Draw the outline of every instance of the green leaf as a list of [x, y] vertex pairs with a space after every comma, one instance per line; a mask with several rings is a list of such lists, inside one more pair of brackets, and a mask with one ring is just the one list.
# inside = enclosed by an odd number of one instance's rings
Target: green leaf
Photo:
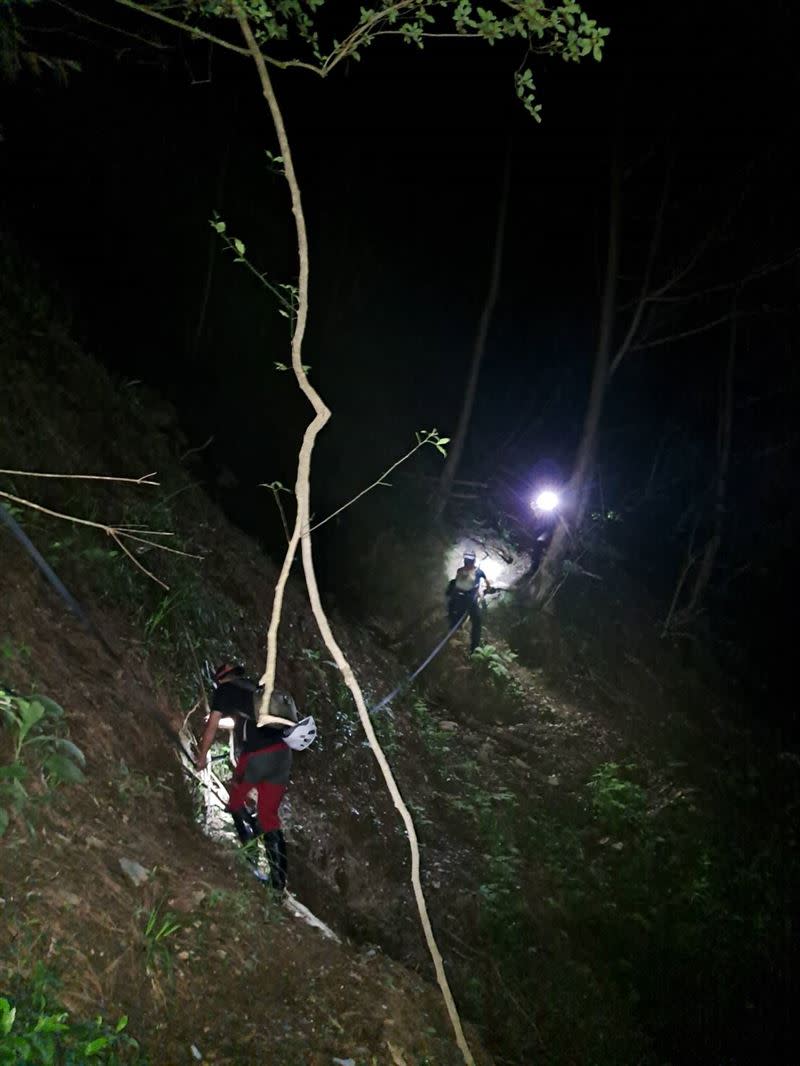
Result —
[[245, 253], [245, 245], [240, 239], [236, 238], [233, 241], [234, 247], [239, 256], [243, 257]]
[[128, 1023], [128, 1015], [123, 1015], [119, 1020], [115, 1028], [115, 1033], [119, 1033], [125, 1029]]
[[84, 1053], [87, 1057], [91, 1056], [104, 1049], [110, 1044], [110, 1039], [104, 1035], [93, 1040], [86, 1045], [84, 1049]]
[[27, 775], [27, 768], [20, 763], [15, 763], [0, 768], [0, 782], [10, 780], [23, 780]]
[[40, 1016], [34, 1029], [34, 1032], [49, 1033], [58, 1033], [67, 1031], [69, 1027], [65, 1022], [68, 1016], [65, 1012], [60, 1014]]
[[[4, 835], [7, 829], [9, 822], [9, 815], [7, 811], [4, 807], [0, 807], [0, 838]], [[0, 1000], [0, 1027], [3, 1021], [2, 1008], [2, 1004], [8, 1001]]]
[[20, 717], [19, 732], [19, 741], [20, 747], [24, 742], [25, 738], [30, 731], [44, 716], [45, 710], [41, 703], [37, 700], [31, 701], [17, 699], [17, 706], [19, 710]]
[[6, 998], [0, 998], [0, 1034], [7, 1035], [10, 1033], [13, 1026], [16, 1014], [16, 1006], [14, 1008]]
[[84, 753], [72, 742], [65, 738], [56, 738], [53, 745], [76, 763], [81, 769], [85, 769], [86, 761]]
[[156, 940], [159, 941], [165, 939], [173, 934], [181, 928], [180, 924], [169, 919], [165, 919], [158, 931], [156, 935]]
[[21, 810], [26, 806], [29, 797], [26, 790], [19, 779], [15, 779], [4, 786], [4, 797], [5, 801], [10, 802], [16, 810]]
[[33, 699], [43, 707], [46, 714], [50, 717], [60, 719], [64, 717], [64, 710], [58, 703], [46, 696], [38, 694], [34, 694]]
[[72, 783], [80, 783], [85, 779], [80, 767], [75, 764], [71, 759], [66, 756], [57, 754], [51, 754], [43, 761], [43, 768], [52, 786], [61, 782]]

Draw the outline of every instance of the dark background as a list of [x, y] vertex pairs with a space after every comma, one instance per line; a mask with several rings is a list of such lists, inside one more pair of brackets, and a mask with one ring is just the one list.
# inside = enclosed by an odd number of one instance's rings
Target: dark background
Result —
[[[588, 393], [606, 251], [609, 169], [615, 155], [624, 169], [621, 304], [637, 293], [667, 166], [671, 171], [664, 240], [654, 276], [665, 279], [708, 242], [680, 291], [707, 295], [659, 308], [648, 326], [651, 338], [681, 333], [715, 319], [730, 306], [730, 284], [780, 263], [740, 291], [734, 451], [724, 541], [708, 615], [709, 635], [749, 657], [749, 681], [765, 717], [788, 732], [796, 720], [781, 693], [793, 680], [779, 639], [797, 574], [796, 427], [797, 252], [800, 234], [793, 160], [798, 79], [792, 44], [798, 21], [791, 5], [774, 2], [754, 9], [743, 4], [590, 4], [590, 13], [612, 29], [603, 63], [541, 59], [536, 76], [544, 122], [537, 127], [515, 99], [512, 77], [521, 48], [446, 41], [416, 48], [380, 42], [324, 82], [301, 70], [275, 74], [309, 218], [312, 310], [304, 360], [335, 415], [315, 459], [314, 506], [325, 513], [395, 460], [422, 426], [452, 433], [488, 274], [503, 168], [510, 152], [511, 188], [502, 281], [462, 474], [524, 486], [546, 462], [568, 475]], [[296, 266], [287, 190], [263, 153], [277, 147], [253, 69], [246, 60], [165, 30], [156, 49], [81, 21], [59, 6], [38, 3], [23, 18], [29, 43], [82, 62], [67, 84], [24, 71], [3, 89], [1, 222], [61, 286], [83, 343], [125, 381], [142, 380], [174, 403], [191, 445], [215, 438], [202, 455], [202, 475], [234, 518], [277, 552], [282, 534], [263, 481], [293, 483], [296, 446], [309, 413], [290, 376], [274, 369], [274, 361], [288, 362], [288, 328], [273, 302], [219, 244], [207, 223], [215, 210], [274, 281], [294, 281]], [[694, 515], [704, 519], [714, 468], [719, 383], [729, 340], [724, 326], [630, 355], [613, 381], [603, 425], [596, 490], [624, 519], [615, 535], [633, 569], [667, 602]], [[113, 4], [93, 4], [84, 9], [111, 22], [120, 14]], [[654, 493], [643, 492], [658, 452]], [[126, 27], [151, 34], [153, 29], [125, 16]], [[317, 541], [324, 560], [332, 529]], [[433, 453], [417, 461], [438, 470]]]

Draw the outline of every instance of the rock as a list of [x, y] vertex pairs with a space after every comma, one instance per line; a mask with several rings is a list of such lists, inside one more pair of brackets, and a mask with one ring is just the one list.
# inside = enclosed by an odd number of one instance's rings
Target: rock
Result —
[[131, 881], [138, 887], [146, 883], [150, 876], [150, 872], [139, 863], [135, 861], [124, 858], [118, 859], [121, 870], [131, 879]]
[[105, 849], [105, 844], [96, 836], [91, 835], [86, 838], [85, 844], [90, 847], [101, 849]]
[[337, 1066], [356, 1066], [356, 1062], [353, 1058], [343, 1059], [334, 1057], [331, 1062]]
[[558, 786], [560, 783], [560, 779], [558, 775], [552, 773], [547, 779], [547, 783], [552, 786]]
[[192, 1056], [196, 1061], [202, 1061], [202, 1054], [195, 1044], [191, 1044], [190, 1048]]
[[443, 720], [439, 722], [439, 726], [440, 730], [447, 731], [454, 731], [458, 730], [458, 723], [448, 720]]

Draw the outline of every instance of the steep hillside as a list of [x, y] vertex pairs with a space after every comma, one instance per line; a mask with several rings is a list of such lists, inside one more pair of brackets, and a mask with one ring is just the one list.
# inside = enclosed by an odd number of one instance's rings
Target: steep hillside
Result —
[[[18, 779], [24, 791], [2, 791], [2, 806], [10, 818], [2, 840], [0, 993], [18, 1004], [17, 1034], [26, 1011], [34, 1022], [62, 1007], [72, 1013], [75, 1033], [86, 1038], [80, 1019], [129, 1017], [127, 1028], [153, 1064], [193, 1061], [290, 1063], [459, 1061], [436, 990], [370, 944], [337, 943], [281, 911], [252, 877], [234, 849], [222, 849], [201, 835], [193, 783], [185, 778], [169, 736], [197, 698], [196, 656], [236, 653], [257, 663], [275, 570], [250, 541], [227, 524], [181, 467], [176, 451], [185, 449], [162, 406], [155, 418], [152, 399], [114, 382], [69, 340], [44, 297], [31, 305], [22, 286], [6, 290], [2, 336], [3, 395], [16, 398], [4, 413], [0, 449], [6, 466], [24, 470], [147, 472], [140, 465], [159, 468], [160, 490], [91, 482], [49, 482], [4, 475], [2, 490], [56, 511], [96, 521], [180, 530], [180, 549], [204, 554], [203, 563], [128, 542], [136, 560], [171, 585], [166, 590], [147, 578], [106, 535], [4, 500], [91, 618], [92, 633], [73, 617], [5, 528], [0, 535], [0, 643], [5, 707], [18, 707], [10, 694], [48, 696], [64, 709], [63, 723], [48, 715], [29, 734], [34, 743], [14, 759], [16, 732], [6, 715], [0, 735], [4, 788]], [[86, 755], [83, 781], [48, 786], [36, 740], [50, 732], [66, 737]], [[281, 666], [280, 678], [304, 699], [301, 646], [311, 640], [308, 617], [290, 589], [285, 624], [291, 650]], [[334, 747], [335, 721], [322, 716], [324, 744]], [[122, 860], [145, 868], [139, 885], [124, 873]], [[32, 1047], [7, 1061], [31, 1062]], [[300, 865], [291, 882], [302, 899]], [[122, 1061], [133, 1061], [136, 1051], [122, 1048]], [[471, 1035], [479, 1060], [485, 1061], [475, 1033]]]
[[[298, 758], [285, 808], [292, 892], [343, 939], [331, 942], [270, 904], [233, 849], [202, 836], [203, 795], [181, 769], [170, 737], [197, 703], [199, 660], [235, 655], [259, 670], [276, 568], [209, 500], [170, 410], [139, 384], [115, 381], [77, 346], [37, 283], [17, 268], [3, 298], [0, 361], [5, 402], [0, 434], [3, 469], [140, 476], [157, 469], [159, 486], [0, 476], [1, 491], [114, 529], [171, 531], [165, 542], [188, 557], [122, 539], [133, 559], [105, 532], [3, 500], [87, 612], [106, 646], [74, 618], [4, 528], [0, 533], [0, 684], [21, 694], [43, 693], [65, 708], [60, 730], [86, 754], [85, 780], [46, 790], [38, 750], [23, 754], [29, 800], [7, 803], [12, 818], [2, 842], [2, 975], [21, 1003], [35, 1004], [45, 972], [63, 982], [56, 997], [79, 1018], [130, 1016], [129, 1029], [155, 1063], [191, 1061], [193, 1044], [206, 1061], [237, 1063], [459, 1062], [436, 991], [410, 894], [405, 834], [363, 738], [352, 701], [319, 640], [299, 584], [289, 584], [278, 678], [320, 725], [319, 743]], [[657, 638], [654, 609], [598, 544], [590, 569], [603, 579], [566, 582], [555, 617], [535, 619], [523, 602], [493, 605], [487, 616], [487, 647], [471, 659], [459, 633], [418, 682], [375, 720], [422, 837], [424, 882], [447, 967], [479, 1061], [567, 1064], [665, 1063], [778, 1061], [796, 973], [790, 918], [798, 880], [792, 820], [797, 807], [797, 760], [736, 725], [735, 690], [706, 662], [690, 664]], [[401, 681], [442, 635], [440, 591], [450, 555], [467, 534], [445, 538], [397, 524], [373, 538], [367, 510], [346, 517], [369, 546], [347, 576], [369, 605], [358, 621], [332, 613], [337, 634], [374, 703]], [[415, 544], [415, 595], [392, 589], [385, 563]], [[141, 864], [149, 873], [138, 887], [121, 868], [120, 858]], [[14, 730], [1, 733], [4, 764], [12, 764]]]

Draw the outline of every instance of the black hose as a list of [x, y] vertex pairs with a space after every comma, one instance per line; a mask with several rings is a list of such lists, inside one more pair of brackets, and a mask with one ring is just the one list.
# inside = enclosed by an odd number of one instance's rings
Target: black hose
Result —
[[93, 623], [76, 599], [67, 589], [52, 568], [38, 550], [13, 516], [4, 505], [0, 502], [0, 519], [10, 530], [12, 534], [25, 550], [39, 570], [65, 603], [72, 613], [86, 630], [96, 637], [113, 658], [118, 661], [120, 657]]

